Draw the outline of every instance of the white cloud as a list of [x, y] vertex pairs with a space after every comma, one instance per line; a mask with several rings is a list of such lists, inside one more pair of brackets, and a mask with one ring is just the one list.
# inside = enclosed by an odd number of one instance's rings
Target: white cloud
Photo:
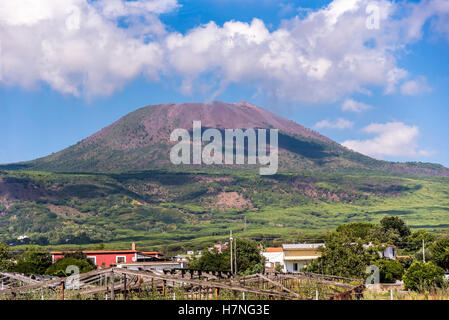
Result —
[[429, 86], [425, 77], [418, 77], [417, 79], [408, 81], [402, 84], [400, 90], [402, 95], [417, 95], [427, 93], [432, 91], [432, 90]]
[[424, 156], [431, 155], [430, 151], [420, 149], [417, 143], [417, 139], [419, 135], [419, 128], [416, 126], [409, 126], [401, 122], [391, 122], [383, 124], [374, 123], [364, 128], [363, 132], [370, 134], [376, 134], [375, 138], [364, 140], [349, 140], [342, 143], [343, 146], [369, 156], [383, 158], [381, 157], [408, 156], [415, 156], [419, 155]]
[[342, 107], [340, 108], [344, 111], [356, 112], [359, 113], [367, 110], [372, 108], [373, 107], [369, 105], [361, 102], [356, 101], [352, 99], [346, 99], [343, 103]]
[[[277, 30], [270, 31], [262, 20], [254, 19], [250, 24], [231, 20], [220, 26], [212, 22], [195, 28], [186, 33], [168, 32], [157, 15], [175, 10], [179, 5], [176, 0], [138, 0], [134, 1], [116, 0], [17, 0], [13, 1], [0, 1], [0, 31], [3, 77], [0, 81], [3, 85], [30, 87], [43, 82], [60, 92], [76, 95], [109, 95], [141, 74], [156, 82], [160, 77], [181, 76], [183, 92], [188, 93], [205, 87], [201, 75], [213, 75], [211, 92], [221, 93], [230, 83], [250, 85], [256, 90], [285, 101], [332, 102], [354, 93], [369, 93], [372, 87], [384, 88], [386, 93], [395, 93], [400, 86], [405, 93], [413, 83], [403, 84], [411, 75], [397, 65], [396, 56], [408, 44], [419, 39], [423, 24], [436, 13], [440, 16], [449, 13], [447, 2], [442, 0], [426, 1], [417, 4], [397, 3], [384, 0], [373, 1], [378, 5], [380, 14], [380, 29], [373, 30], [366, 27], [367, 14], [365, 9], [372, 0], [335, 0], [328, 6], [285, 21]], [[443, 32], [448, 29], [438, 19], [437, 28]]]
[[333, 122], [328, 120], [323, 120], [315, 124], [314, 128], [319, 129], [329, 128], [332, 129], [340, 129], [340, 130], [352, 128], [354, 124], [354, 123], [348, 120], [342, 118], [338, 118], [337, 120]]
[[97, 7], [100, 8], [105, 16], [110, 18], [114, 18], [132, 15], [138, 15], [151, 13], [160, 14], [169, 12], [180, 6], [179, 5], [176, 0], [159, 0], [133, 1], [111, 0], [98, 0], [93, 4]]
[[[284, 23], [282, 27], [271, 33], [262, 21], [255, 19], [250, 24], [233, 21], [227, 22], [221, 27], [212, 22], [192, 30], [187, 35], [171, 34], [167, 40], [169, 65], [178, 73], [194, 81], [200, 74], [214, 71], [222, 84], [235, 83], [251, 83], [257, 88], [282, 100], [315, 102], [334, 101], [347, 94], [355, 92], [366, 92], [369, 86], [381, 86], [392, 88], [405, 76], [406, 72], [398, 67], [391, 49], [398, 38], [388, 32], [376, 34], [366, 28], [366, 18], [365, 7], [368, 1], [344, 1], [333, 2], [329, 7], [313, 12], [303, 19], [295, 18]], [[373, 37], [377, 37], [378, 46], [374, 49], [364, 44]], [[390, 3], [382, 0], [379, 4], [386, 15], [390, 8]], [[347, 36], [351, 29], [351, 37]]]
[[[41, 82], [47, 83], [54, 89], [67, 94], [78, 95], [82, 93], [86, 95], [109, 95], [137, 76], [143, 74], [152, 79], [157, 79], [163, 64], [163, 50], [157, 41], [146, 43], [142, 38], [143, 34], [136, 36], [134, 27], [140, 27], [142, 22], [129, 21], [130, 25], [128, 29], [118, 27], [115, 14], [105, 15], [103, 11], [113, 12], [110, 6], [122, 4], [124, 12], [130, 19], [137, 13], [145, 22], [142, 30], [155, 37], [164, 34], [164, 29], [155, 15], [163, 10], [160, 0], [130, 2], [126, 3], [122, 0], [108, 2], [100, 1], [89, 3], [85, 0], [17, 0], [15, 1], [0, 1], [0, 31], [2, 50], [1, 62], [3, 73], [2, 82], [6, 85], [16, 85], [30, 88]], [[174, 1], [164, 1], [170, 4]]]

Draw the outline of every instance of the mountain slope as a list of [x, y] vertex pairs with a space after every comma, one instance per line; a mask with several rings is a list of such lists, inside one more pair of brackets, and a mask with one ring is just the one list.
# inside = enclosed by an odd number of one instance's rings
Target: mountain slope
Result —
[[[279, 128], [279, 171], [324, 171], [368, 169], [398, 172], [408, 174], [441, 175], [449, 175], [449, 170], [439, 165], [407, 164], [397, 164], [376, 160], [349, 150], [328, 138], [303, 126], [248, 103], [231, 104], [220, 102], [206, 103], [165, 104], [149, 106], [136, 110], [96, 133], [73, 146], [43, 158], [16, 165], [28, 169], [61, 172], [118, 172], [173, 168], [169, 158], [170, 147], [174, 144], [169, 141], [170, 134], [176, 127], [191, 130], [193, 121], [201, 121], [203, 128], [231, 129], [264, 128]], [[234, 169], [251, 168], [250, 166], [233, 166]]]
[[385, 216], [399, 216], [412, 227], [440, 231], [448, 228], [449, 177], [404, 177], [371, 174], [282, 173], [272, 176], [263, 176], [235, 170], [221, 173], [154, 170], [134, 173], [106, 174], [67, 174], [31, 171], [12, 170], [0, 172], [0, 241], [10, 244], [24, 244], [23, 236], [37, 244], [77, 249], [97, 243], [108, 243], [111, 248], [126, 248], [133, 241], [150, 250], [167, 246], [177, 251], [203, 248], [215, 241], [226, 240], [231, 229], [238, 236], [262, 240], [297, 241], [319, 235], [343, 223], [354, 222], [377, 222]]
[[[394, 163], [376, 160], [352, 151], [313, 131], [248, 103], [229, 104], [215, 102], [210, 104], [170, 104], [151, 106], [136, 110], [76, 145], [46, 157], [32, 161], [0, 167], [0, 241], [10, 244], [23, 244], [22, 237], [37, 244], [76, 248], [101, 242], [110, 243], [112, 247], [129, 247], [129, 242], [135, 241], [149, 249], [169, 247], [173, 250], [199, 249], [212, 242], [226, 239], [231, 228], [237, 235], [259, 239], [298, 241], [303, 237], [320, 234], [343, 223], [354, 222], [377, 222], [387, 214], [402, 217], [411, 227], [441, 230], [449, 227], [447, 220], [449, 197], [449, 170], [440, 165], [417, 163]], [[191, 129], [193, 120], [201, 120], [204, 128], [279, 128], [280, 168], [278, 175], [262, 176], [249, 166], [219, 167], [202, 167], [186, 166], [180, 170], [169, 162], [169, 136], [174, 128]]]

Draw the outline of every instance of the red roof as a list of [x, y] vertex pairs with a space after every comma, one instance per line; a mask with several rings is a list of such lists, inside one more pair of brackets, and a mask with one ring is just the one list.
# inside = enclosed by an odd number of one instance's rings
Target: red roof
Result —
[[[133, 250], [88, 250], [86, 251], [82, 251], [83, 253], [88, 254], [105, 254], [124, 253], [135, 253], [139, 251]], [[67, 252], [73, 253], [77, 251], [55, 251], [49, 253], [55, 255], [59, 254], [63, 254]]]
[[271, 248], [267, 248], [266, 251], [267, 252], [281, 252], [283, 251], [282, 247], [278, 248], [272, 247]]
[[170, 264], [183, 263], [187, 263], [184, 261], [178, 260], [180, 261], [156, 261], [138, 262], [131, 262], [115, 263], [118, 264], [122, 265], [127, 264], [153, 264], [157, 263], [162, 264]]
[[143, 251], [139, 253], [142, 253], [140, 254], [149, 255], [164, 255], [160, 252], [154, 251]]

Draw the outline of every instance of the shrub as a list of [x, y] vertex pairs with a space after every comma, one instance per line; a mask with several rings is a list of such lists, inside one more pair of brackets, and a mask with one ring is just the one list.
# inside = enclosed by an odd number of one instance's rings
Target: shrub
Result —
[[405, 289], [418, 291], [422, 291], [426, 289], [439, 286], [443, 283], [444, 275], [444, 270], [440, 267], [436, 265], [431, 262], [424, 263], [420, 262], [414, 262], [410, 267], [405, 273], [403, 277]]
[[435, 239], [435, 235], [431, 233], [424, 230], [417, 230], [419, 231], [415, 231], [409, 236], [408, 236], [406, 244], [406, 248], [408, 252], [415, 252], [421, 249], [422, 249], [422, 241], [424, 240], [426, 244], [433, 242]]
[[309, 265], [305, 267], [305, 271], [310, 272], [346, 277], [365, 278], [366, 276], [366, 269], [374, 258], [378, 257], [378, 253], [374, 252], [370, 249], [364, 249], [362, 241], [352, 242], [347, 235], [334, 232], [329, 234], [326, 246], [319, 249], [322, 253], [321, 257], [312, 261]]
[[441, 239], [440, 239], [434, 243], [431, 249], [432, 256], [435, 263], [436, 264], [447, 271], [449, 268], [449, 238], [443, 238]]
[[[239, 274], [245, 275], [264, 272], [264, 259], [260, 254], [260, 250], [256, 242], [252, 240], [242, 239], [235, 239], [234, 245], [236, 242], [237, 248], [237, 268]], [[190, 269], [195, 270], [202, 270], [229, 271], [231, 270], [230, 257], [230, 248], [226, 248], [220, 254], [215, 247], [212, 251], [204, 250], [200, 258], [190, 260]]]
[[78, 259], [71, 257], [66, 258], [59, 259], [56, 263], [52, 265], [44, 272], [48, 275], [63, 277], [71, 275], [66, 273], [67, 267], [71, 266], [75, 266], [79, 268], [79, 273], [86, 273], [97, 268], [86, 260]]
[[393, 283], [397, 280], [401, 279], [404, 273], [404, 271], [403, 267], [399, 261], [393, 260], [382, 259], [375, 262], [375, 263], [379, 268], [380, 275], [380, 279], [381, 283]]
[[10, 271], [12, 267], [13, 266], [9, 256], [9, 247], [6, 245], [0, 242], [0, 271]]
[[408, 269], [411, 266], [414, 261], [413, 257], [404, 257], [397, 260], [402, 266], [404, 270]]
[[44, 274], [46, 270], [52, 263], [50, 254], [37, 247], [32, 246], [27, 248], [25, 252], [21, 254], [17, 260], [17, 263], [14, 269], [15, 272], [22, 273], [28, 275], [40, 275]]

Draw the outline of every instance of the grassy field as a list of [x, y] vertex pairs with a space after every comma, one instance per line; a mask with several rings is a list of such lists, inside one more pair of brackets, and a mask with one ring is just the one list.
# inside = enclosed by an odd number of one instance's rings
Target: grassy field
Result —
[[388, 175], [370, 172], [350, 172], [346, 174], [304, 173], [285, 173], [264, 178], [254, 173], [231, 171], [227, 172], [201, 171], [190, 172], [168, 171], [151, 171], [121, 174], [61, 174], [27, 171], [1, 171], [0, 176], [2, 183], [0, 209], [0, 241], [21, 246], [16, 238], [25, 234], [35, 243], [53, 248], [128, 248], [133, 240], [140, 248], [159, 249], [168, 252], [182, 251], [188, 248], [201, 248], [213, 242], [226, 239], [231, 229], [237, 236], [251, 238], [273, 244], [289, 241], [298, 241], [322, 238], [325, 233], [343, 223], [360, 221], [376, 223], [386, 215], [400, 216], [414, 229], [423, 228], [437, 232], [445, 232], [449, 227], [449, 178]]
[[428, 290], [421, 292], [412, 291], [394, 290], [393, 289], [391, 294], [390, 291], [377, 291], [365, 290], [364, 295], [364, 300], [449, 300], [449, 288], [437, 288], [432, 290]]

